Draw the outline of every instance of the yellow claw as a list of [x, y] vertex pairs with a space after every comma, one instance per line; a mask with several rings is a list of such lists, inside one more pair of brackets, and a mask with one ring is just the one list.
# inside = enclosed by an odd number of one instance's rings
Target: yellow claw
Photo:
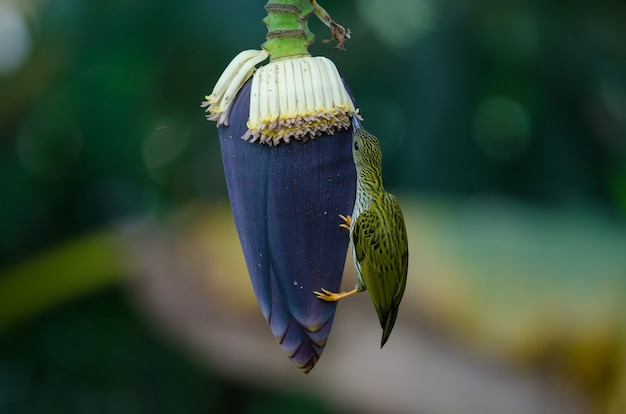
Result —
[[352, 222], [351, 216], [344, 216], [340, 214], [339, 215], [339, 216], [345, 223], [340, 224], [339, 227], [349, 230]]
[[334, 293], [322, 288], [322, 292], [314, 291], [313, 292], [318, 298], [330, 302], [336, 302], [344, 298], [354, 295], [358, 292], [356, 288], [348, 292]]

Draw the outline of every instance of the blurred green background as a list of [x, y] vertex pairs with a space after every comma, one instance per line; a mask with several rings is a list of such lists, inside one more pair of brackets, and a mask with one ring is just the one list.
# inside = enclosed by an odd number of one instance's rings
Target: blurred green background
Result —
[[[545, 411], [615, 413], [626, 411], [626, 301], [626, 3], [617, 0], [569, 1], [354, 0], [322, 3], [336, 20], [353, 31], [344, 53], [318, 41], [330, 37], [325, 27], [313, 17], [309, 23], [318, 40], [309, 51], [332, 58], [353, 89], [367, 128], [382, 140], [386, 186], [399, 195], [413, 228], [412, 261], [420, 290], [404, 304], [406, 330], [449, 345], [466, 361], [494, 360], [540, 384], [568, 388], [566, 408]], [[149, 306], [144, 293], [155, 263], [180, 249], [194, 223], [202, 223], [210, 237], [234, 239], [232, 229], [216, 225], [230, 217], [223, 207], [227, 200], [215, 125], [206, 121], [200, 105], [229, 61], [241, 50], [258, 48], [265, 36], [263, 1], [153, 1], [0, 0], [0, 365], [0, 413], [63, 413], [364, 412], [364, 407], [337, 404], [325, 396], [323, 362], [355, 351], [330, 344], [317, 368], [294, 389], [221, 367], [219, 344], [206, 356], [171, 332], [180, 319], [155, 316], [158, 307], [177, 291], [165, 288]], [[389, 412], [490, 412], [483, 408], [461, 410], [451, 405], [393, 405], [393, 395], [387, 394]], [[234, 301], [223, 306], [250, 309], [253, 325], [269, 332], [256, 307]], [[207, 246], [214, 274], [228, 257], [213, 254]], [[191, 337], [219, 327], [189, 327]], [[246, 283], [245, 265], [238, 263], [238, 281]], [[468, 398], [481, 400], [490, 394], [475, 389]], [[318, 374], [315, 387], [308, 389], [306, 379]], [[178, 268], [170, 274], [183, 279], [185, 272]], [[261, 336], [280, 352], [270, 336]]]

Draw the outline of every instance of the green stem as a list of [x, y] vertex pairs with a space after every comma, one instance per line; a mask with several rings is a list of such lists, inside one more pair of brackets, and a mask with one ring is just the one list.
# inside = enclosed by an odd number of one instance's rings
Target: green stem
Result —
[[266, 5], [267, 17], [262, 20], [268, 26], [267, 40], [262, 46], [270, 55], [270, 61], [289, 57], [306, 56], [310, 56], [307, 48], [314, 40], [314, 34], [308, 29], [308, 19], [315, 11], [313, 6], [310, 0], [270, 0]]

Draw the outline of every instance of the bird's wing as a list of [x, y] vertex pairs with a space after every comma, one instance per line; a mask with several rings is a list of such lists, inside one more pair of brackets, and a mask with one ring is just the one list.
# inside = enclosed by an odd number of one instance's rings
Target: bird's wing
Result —
[[406, 238], [406, 231], [399, 206], [395, 199], [391, 199], [386, 205], [387, 213], [390, 213], [389, 220], [385, 220], [382, 215], [371, 209], [361, 212], [354, 225], [352, 237], [356, 261], [363, 281], [366, 286], [378, 314], [381, 324], [385, 330], [391, 331], [404, 290], [408, 265], [408, 252]]

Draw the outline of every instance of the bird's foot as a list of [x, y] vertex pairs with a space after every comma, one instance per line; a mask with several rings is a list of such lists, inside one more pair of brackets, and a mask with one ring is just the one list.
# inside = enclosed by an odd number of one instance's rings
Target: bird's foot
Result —
[[359, 292], [355, 289], [348, 292], [334, 293], [322, 288], [322, 292], [314, 291], [313, 292], [316, 296], [316, 297], [325, 301], [332, 302], [336, 302], [342, 299], [353, 295]]
[[341, 224], [340, 223], [339, 227], [349, 230], [350, 230], [351, 223], [352, 221], [351, 216], [344, 216], [340, 214], [339, 213], [339, 217], [345, 222]]

